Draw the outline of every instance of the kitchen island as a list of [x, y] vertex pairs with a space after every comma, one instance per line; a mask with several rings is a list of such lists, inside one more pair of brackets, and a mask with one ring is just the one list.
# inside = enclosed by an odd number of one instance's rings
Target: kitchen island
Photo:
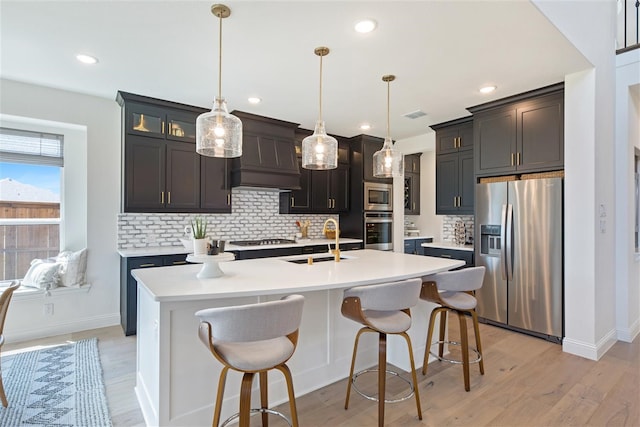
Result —
[[[462, 261], [424, 257], [372, 250], [360, 250], [343, 253], [341, 262], [318, 260], [312, 264], [290, 262], [294, 260], [307, 260], [308, 256], [254, 259], [219, 263], [225, 276], [209, 279], [196, 279], [201, 265], [189, 265], [132, 270], [138, 284], [138, 323], [136, 392], [147, 425], [209, 425], [211, 421], [218, 378], [221, 366], [197, 338], [198, 319], [193, 314], [200, 309], [273, 300], [289, 294], [298, 293], [306, 296], [297, 351], [289, 362], [292, 373], [296, 395], [302, 395], [348, 376], [351, 352], [358, 325], [342, 317], [340, 310], [343, 289], [360, 285], [368, 285], [424, 276], [462, 266]], [[416, 359], [420, 360], [424, 351], [427, 317], [433, 306], [422, 302], [412, 310], [414, 323], [409, 332], [413, 340]], [[237, 411], [240, 380], [240, 374], [229, 372], [223, 407], [223, 419]], [[377, 364], [377, 342], [373, 334], [366, 334], [362, 339], [357, 365], [361, 368]], [[269, 387], [270, 407], [287, 400], [286, 388], [281, 377], [272, 373]], [[390, 362], [404, 368], [408, 357], [403, 343], [390, 338], [388, 356]], [[256, 393], [255, 402], [260, 401]], [[325, 256], [317, 253], [316, 258]]]

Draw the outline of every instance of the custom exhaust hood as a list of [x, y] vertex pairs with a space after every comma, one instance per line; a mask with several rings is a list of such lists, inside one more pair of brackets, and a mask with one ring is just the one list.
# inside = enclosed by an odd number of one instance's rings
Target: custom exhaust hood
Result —
[[242, 156], [232, 159], [231, 186], [240, 188], [255, 189], [291, 190], [300, 189], [300, 174], [295, 145], [295, 134], [298, 124], [256, 115], [240, 111], [233, 111], [232, 114], [240, 118], [243, 126], [243, 139]]

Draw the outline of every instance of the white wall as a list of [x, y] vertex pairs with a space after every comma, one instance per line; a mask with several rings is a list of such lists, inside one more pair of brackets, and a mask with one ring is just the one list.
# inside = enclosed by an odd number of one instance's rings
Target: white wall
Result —
[[[563, 1], [551, 1], [534, 0], [536, 5], [567, 38], [594, 65], [593, 69], [567, 76], [565, 82], [565, 334], [562, 350], [597, 360], [615, 341], [615, 289], [612, 285], [615, 277], [614, 230], [616, 216], [613, 148], [614, 132], [615, 56], [614, 44], [615, 32], [615, 2]], [[580, 19], [576, 19], [576, 10], [580, 11]]]
[[616, 185], [616, 281], [616, 326], [618, 339], [629, 342], [640, 334], [640, 253], [635, 253], [634, 231], [635, 227], [635, 201], [634, 174], [635, 148], [640, 149], [640, 48], [617, 56], [616, 83], [616, 135], [615, 139]]
[[[92, 286], [90, 291], [53, 296], [47, 299], [14, 299], [8, 313], [4, 332], [8, 342], [119, 324], [119, 257], [116, 252], [117, 238], [117, 218], [120, 202], [120, 108], [115, 101], [59, 90], [5, 80], [0, 80], [0, 113], [10, 115], [66, 123], [86, 128], [87, 155], [86, 159], [87, 181], [86, 225], [80, 223], [78, 227], [86, 227], [86, 245], [88, 249], [87, 277]], [[54, 316], [43, 317], [43, 305], [46, 301], [54, 303]], [[66, 243], [74, 245], [82, 244], [80, 240]], [[76, 153], [69, 153], [70, 158]]]
[[[394, 145], [405, 155], [421, 152], [420, 169], [420, 215], [411, 215], [406, 218], [414, 222], [416, 226], [420, 231], [420, 236], [433, 236], [435, 241], [441, 240], [442, 228], [442, 216], [435, 215], [435, 132], [431, 131], [422, 135], [397, 141]], [[394, 210], [394, 217], [398, 224], [398, 215]], [[403, 226], [403, 220], [399, 223]]]

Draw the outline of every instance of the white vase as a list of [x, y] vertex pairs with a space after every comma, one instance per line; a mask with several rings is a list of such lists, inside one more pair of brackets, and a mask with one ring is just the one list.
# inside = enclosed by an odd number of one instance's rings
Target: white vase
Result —
[[204, 238], [200, 239], [193, 238], [193, 245], [194, 255], [206, 255], [207, 253], [207, 247], [208, 239]]

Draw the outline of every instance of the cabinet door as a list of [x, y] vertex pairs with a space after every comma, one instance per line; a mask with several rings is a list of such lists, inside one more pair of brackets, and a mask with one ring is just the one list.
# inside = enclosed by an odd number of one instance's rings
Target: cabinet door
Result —
[[420, 173], [420, 154], [411, 154], [404, 156], [404, 169], [405, 173]]
[[200, 185], [200, 206], [203, 210], [208, 212], [231, 213], [231, 194], [229, 178], [229, 173], [230, 163], [229, 159], [218, 158], [201, 156], [200, 161], [201, 168]]
[[132, 103], [128, 103], [125, 108], [126, 115], [125, 120], [125, 130], [127, 134], [140, 135], [149, 137], [164, 138], [166, 126], [166, 113], [164, 109], [157, 107], [142, 104]]
[[438, 154], [442, 154], [454, 152], [458, 152], [457, 143], [457, 138], [459, 135], [458, 131], [458, 127], [454, 126], [449, 128], [439, 129], [436, 133], [436, 151]]
[[165, 191], [165, 141], [156, 139], [133, 136], [129, 136], [125, 148], [125, 181], [124, 212], [157, 212], [163, 210], [166, 196]]
[[191, 113], [167, 110], [167, 127], [166, 138], [168, 139], [186, 142], [190, 142], [195, 143], [196, 139], [196, 126], [197, 114]]
[[311, 176], [311, 185], [312, 189], [311, 202], [311, 206], [314, 213], [326, 213], [331, 211], [332, 204], [330, 196], [330, 190], [331, 182], [330, 177], [331, 175], [329, 170], [320, 170], [318, 171], [312, 171]]
[[165, 209], [169, 211], [186, 211], [190, 210], [195, 211], [199, 209], [200, 205], [200, 157], [195, 151], [195, 144], [178, 142], [166, 142], [166, 184]]
[[457, 201], [459, 185], [459, 159], [458, 152], [436, 156], [436, 214], [440, 215], [445, 214], [457, 213]]
[[280, 206], [279, 211], [281, 214], [286, 213], [311, 213], [312, 209], [311, 190], [311, 180], [312, 170], [300, 168], [300, 189], [296, 190], [281, 192], [279, 196], [280, 202]]
[[144, 257], [123, 258], [123, 266], [126, 272], [121, 284], [121, 298], [120, 302], [121, 310], [121, 323], [126, 336], [136, 334], [137, 314], [137, 282], [131, 274], [131, 270], [142, 268], [158, 267], [163, 265], [163, 260], [161, 256], [150, 256]]
[[513, 109], [502, 109], [497, 111], [478, 114], [474, 119], [475, 163], [476, 167], [475, 170], [477, 175], [489, 175], [497, 173], [512, 172], [516, 170], [515, 162], [516, 146], [516, 111]]
[[517, 108], [518, 127], [518, 148], [517, 166], [519, 171], [534, 171], [558, 169], [564, 167], [564, 133], [563, 96], [546, 97], [538, 101], [533, 101]]
[[416, 240], [412, 239], [405, 239], [404, 242], [404, 253], [407, 254], [415, 254], [415, 248]]
[[464, 151], [468, 150], [473, 149], [474, 143], [474, 132], [473, 121], [462, 124], [458, 126], [459, 147], [459, 151]]
[[474, 214], [475, 183], [474, 166], [474, 155], [473, 151], [459, 152], [458, 165], [459, 163], [459, 200], [458, 213], [463, 214]]
[[330, 171], [330, 188], [329, 197], [331, 200], [331, 210], [338, 212], [345, 212], [349, 210], [349, 167], [341, 164], [339, 164], [337, 168]]

